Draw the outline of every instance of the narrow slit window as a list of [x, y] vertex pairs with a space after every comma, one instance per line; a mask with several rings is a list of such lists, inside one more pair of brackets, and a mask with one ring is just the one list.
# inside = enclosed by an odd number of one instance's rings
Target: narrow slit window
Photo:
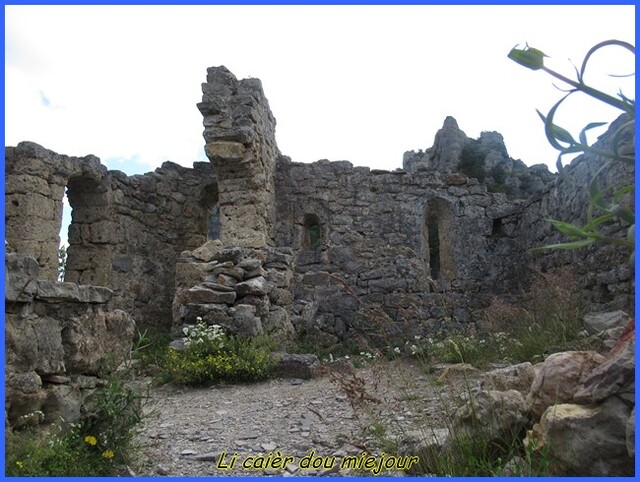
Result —
[[220, 206], [218, 202], [216, 202], [211, 209], [209, 213], [208, 222], [208, 240], [213, 240], [220, 239]]
[[438, 221], [435, 217], [429, 219], [428, 226], [428, 235], [429, 257], [429, 264], [431, 272], [431, 276], [437, 280], [440, 276], [440, 245], [439, 236]]
[[424, 215], [423, 234], [422, 238], [425, 261], [428, 265], [428, 272], [431, 277], [436, 280], [441, 278], [451, 280], [456, 278], [456, 270], [454, 258], [454, 244], [455, 240], [453, 226], [453, 216], [451, 205], [445, 200], [436, 198], [429, 201], [425, 209]]

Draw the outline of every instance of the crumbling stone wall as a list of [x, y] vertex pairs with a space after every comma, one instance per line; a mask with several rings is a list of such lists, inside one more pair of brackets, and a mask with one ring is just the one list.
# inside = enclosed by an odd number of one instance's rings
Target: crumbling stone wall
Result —
[[[508, 216], [508, 222], [515, 223], [516, 242], [513, 263], [516, 270], [528, 263], [544, 271], [553, 271], [568, 265], [579, 282], [583, 296], [593, 309], [623, 309], [630, 313], [634, 312], [634, 294], [635, 284], [634, 267], [630, 260], [630, 251], [612, 244], [598, 243], [587, 248], [567, 251], [547, 251], [527, 253], [529, 248], [565, 242], [569, 240], [548, 223], [549, 218], [574, 224], [580, 227], [586, 224], [589, 205], [588, 187], [593, 177], [603, 165], [603, 159], [587, 153], [574, 159], [557, 180], [549, 185], [544, 192], [521, 203], [512, 215]], [[634, 183], [635, 166], [614, 162], [598, 176], [603, 186], [610, 186], [616, 189]], [[612, 150], [611, 135], [628, 119], [623, 115], [612, 124], [607, 133], [600, 137], [594, 147], [600, 150]], [[628, 227], [618, 222], [610, 222], [602, 227], [603, 233], [613, 238], [626, 238]], [[632, 125], [623, 137], [624, 141], [619, 149], [622, 154], [634, 155], [635, 145]], [[627, 195], [621, 202], [627, 206], [633, 206], [633, 195]]]
[[33, 256], [38, 262], [42, 279], [57, 280], [59, 236], [61, 224], [63, 195], [66, 188], [72, 211], [65, 281], [106, 286], [114, 291], [112, 305], [127, 311], [143, 326], [170, 327], [176, 261], [183, 250], [196, 248], [207, 240], [210, 212], [217, 202], [218, 194], [215, 172], [211, 163], [195, 163], [192, 170], [167, 161], [154, 172], [130, 177], [119, 171], [108, 171], [94, 155], [82, 158], [59, 155], [34, 143], [24, 142], [6, 149], [5, 184], [6, 188], [5, 205], [6, 241], [10, 250]]
[[[291, 290], [292, 303], [285, 308], [296, 330], [321, 330], [331, 342], [345, 338], [351, 328], [374, 334], [373, 308], [394, 333], [423, 333], [454, 322], [474, 322], [476, 310], [486, 306], [492, 296], [515, 293], [526, 287], [531, 265], [550, 270], [570, 263], [580, 266], [586, 298], [628, 309], [633, 303], [633, 274], [621, 251], [609, 246], [596, 246], [583, 252], [528, 253], [530, 247], [561, 240], [545, 220], [549, 217], [580, 223], [586, 211], [586, 186], [598, 160], [577, 160], [566, 176], [557, 178], [538, 166], [522, 170], [521, 162], [510, 159], [499, 133], [485, 133], [477, 140], [469, 139], [449, 117], [427, 151], [406, 153], [404, 167], [391, 172], [352, 166], [348, 161], [297, 164], [279, 153], [275, 140], [275, 121], [258, 79], [237, 80], [225, 67], [208, 68], [200, 110], [204, 116], [206, 151], [211, 163], [195, 163], [192, 170], [168, 162], [154, 172], [130, 177], [117, 171], [108, 171], [93, 155], [82, 158], [61, 156], [29, 142], [7, 149], [5, 174], [7, 241], [10, 249], [35, 256], [45, 279], [56, 279], [58, 233], [65, 186], [73, 209], [66, 281], [107, 286], [114, 291], [110, 304], [128, 310], [141, 326], [176, 326], [193, 321], [174, 303], [176, 290], [190, 290], [205, 280], [191, 269], [191, 281], [175, 271], [193, 263], [183, 252], [193, 252], [207, 240], [207, 233], [219, 234], [224, 248], [291, 250], [293, 275], [281, 289]], [[486, 179], [482, 182], [457, 172], [470, 144]], [[509, 196], [486, 189], [496, 183], [496, 175], [511, 190]], [[219, 212], [219, 226], [209, 223], [211, 210]], [[224, 290], [216, 286], [211, 299], [225, 298]], [[531, 192], [538, 193], [526, 199], [517, 197]]]
[[[545, 217], [564, 208], [559, 199], [554, 212], [549, 206], [556, 177], [543, 166], [526, 167], [521, 161], [509, 158], [501, 135], [486, 131], [476, 140], [470, 139], [459, 129], [455, 119], [448, 117], [435, 138], [433, 146], [425, 151], [405, 153], [404, 168], [391, 172], [354, 167], [346, 161], [301, 164], [279, 155], [274, 168], [271, 155], [278, 152], [271, 129], [263, 129], [265, 119], [273, 119], [261, 90], [250, 99], [240, 96], [245, 81], [237, 81], [226, 68], [208, 68], [207, 84], [203, 84], [203, 103], [198, 105], [205, 118], [205, 134], [209, 156], [220, 172], [223, 164], [230, 178], [219, 183], [242, 180], [242, 188], [260, 192], [243, 194], [249, 205], [257, 204], [257, 195], [268, 196], [267, 206], [271, 207], [272, 177], [275, 173], [275, 222], [266, 227], [261, 221], [269, 216], [223, 216], [223, 244], [243, 243], [243, 236], [224, 238], [224, 231], [240, 229], [247, 223], [276, 246], [293, 247], [295, 274], [291, 284], [294, 300], [293, 322], [297, 329], [321, 331], [329, 344], [346, 337], [351, 328], [371, 334], [380, 331], [371, 312], [373, 308], [386, 325], [387, 335], [429, 331], [444, 324], [473, 321], [475, 311], [487, 305], [492, 296], [519, 293], [529, 282], [528, 271], [538, 258], [526, 251], [550, 234]], [[244, 157], [243, 150], [263, 135], [263, 145], [273, 146], [258, 164], [255, 156]], [[584, 196], [584, 178], [567, 185], [571, 196]], [[568, 263], [572, 254], [557, 253], [555, 266]], [[530, 228], [529, 223], [545, 223], [544, 232]], [[533, 193], [545, 208], [535, 210], [536, 200], [527, 200]], [[619, 288], [629, 293], [626, 272]], [[459, 174], [461, 170], [478, 176], [481, 181]], [[591, 262], [590, 269], [601, 270], [603, 265]], [[244, 100], [252, 108], [237, 109]], [[586, 288], [592, 291], [602, 289], [594, 285]], [[597, 248], [599, 254], [608, 248]]]
[[[311, 164], [294, 163], [285, 157], [280, 157], [276, 181], [278, 196], [277, 244], [294, 247], [295, 276], [293, 282], [294, 299], [315, 303], [315, 326], [338, 339], [346, 338], [349, 329], [368, 332], [376, 331], [375, 325], [365, 326], [364, 305], [377, 306], [393, 325], [385, 328], [390, 333], [406, 335], [433, 329], [445, 319], [465, 323], [471, 321], [473, 311], [487, 303], [488, 298], [500, 285], [502, 251], [494, 229], [494, 219], [513, 208], [503, 193], [490, 193], [476, 181], [459, 174], [419, 173], [410, 174], [402, 170], [390, 172], [353, 166], [349, 163], [321, 161]], [[321, 241], [313, 250], [306, 242], [309, 227], [306, 221], [311, 216], [318, 220]]]
[[[39, 262], [41, 279], [58, 280], [58, 261], [59, 235], [62, 216], [64, 190], [69, 182], [83, 181], [96, 191], [105, 177], [106, 169], [94, 155], [81, 158], [59, 155], [33, 143], [22, 142], [16, 147], [7, 147], [5, 151], [5, 215], [6, 237], [10, 250], [33, 256]], [[103, 221], [98, 216], [93, 216], [94, 220]]]
[[[7, 421], [13, 428], [31, 424], [59, 422], [72, 423], [79, 418], [81, 406], [85, 398], [104, 382], [100, 377], [110, 372], [129, 355], [136, 323], [127, 312], [107, 308], [113, 294], [109, 288], [40, 279], [38, 262], [33, 257], [14, 253], [5, 253], [5, 347], [6, 413]], [[38, 411], [43, 413], [43, 419], [37, 416]]]
[[239, 81], [226, 67], [212, 67], [207, 70], [207, 83], [202, 84], [203, 98], [198, 107], [204, 118], [205, 152], [217, 171], [220, 206], [221, 238], [224, 245], [236, 245], [246, 247], [263, 247], [272, 244], [270, 228], [275, 222], [275, 198], [274, 175], [278, 151], [275, 140], [275, 122], [259, 79], [244, 79]]

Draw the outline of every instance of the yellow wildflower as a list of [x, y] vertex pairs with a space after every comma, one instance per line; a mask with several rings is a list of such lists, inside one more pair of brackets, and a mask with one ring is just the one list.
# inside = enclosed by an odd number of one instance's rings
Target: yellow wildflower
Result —
[[112, 459], [115, 455], [113, 451], [108, 449], [102, 453], [102, 457], [106, 459]]
[[21, 461], [17, 461], [16, 464], [20, 470], [21, 469], [24, 468], [24, 463]]
[[88, 445], [94, 446], [97, 444], [97, 440], [96, 437], [89, 435], [84, 438], [85, 443], [90, 444]]

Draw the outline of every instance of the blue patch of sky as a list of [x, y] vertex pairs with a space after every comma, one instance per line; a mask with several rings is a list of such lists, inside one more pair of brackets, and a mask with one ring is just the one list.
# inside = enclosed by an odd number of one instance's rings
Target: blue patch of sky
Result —
[[50, 107], [51, 105], [51, 100], [46, 96], [42, 90], [39, 91], [41, 105], [42, 104], [45, 107]]
[[125, 158], [123, 157], [113, 157], [105, 159], [103, 162], [109, 170], [116, 170], [121, 171], [130, 176], [138, 174], [144, 174], [155, 170], [147, 164], [140, 161], [140, 157], [136, 155], [134, 156]]
[[204, 146], [201, 146], [198, 150], [197, 152], [196, 159], [197, 162], [208, 162], [209, 160], [205, 153]]

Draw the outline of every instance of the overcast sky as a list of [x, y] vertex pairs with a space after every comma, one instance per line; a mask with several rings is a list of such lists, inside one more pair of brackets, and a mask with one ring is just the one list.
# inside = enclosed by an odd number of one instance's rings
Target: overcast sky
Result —
[[[429, 148], [446, 115], [452, 115], [468, 136], [477, 138], [481, 131], [500, 131], [511, 156], [529, 165], [544, 163], [553, 167], [557, 154], [547, 145], [536, 107], [546, 113], [561, 96], [548, 75], [523, 68], [506, 58], [513, 45], [528, 43], [553, 57], [547, 61], [569, 76], [574, 72], [569, 59], [579, 64], [589, 48], [600, 41], [613, 38], [635, 43], [634, 6], [6, 6], [5, 87], [5, 146], [29, 139], [59, 153], [76, 156], [95, 154], [110, 168], [130, 173], [151, 171], [167, 159], [186, 166], [204, 159], [201, 115], [196, 107], [208, 66], [226, 65], [238, 78], [259, 77], [277, 122], [276, 135], [280, 150], [295, 161], [342, 160], [381, 169], [401, 168], [404, 151]], [[604, 73], [625, 74], [634, 71], [633, 55], [611, 47], [595, 57], [588, 80], [615, 93], [623, 85], [627, 95], [634, 97], [634, 79], [608, 79]], [[600, 109], [598, 105], [574, 103], [558, 114], [558, 122], [576, 132], [589, 121], [612, 121], [618, 113]]]

